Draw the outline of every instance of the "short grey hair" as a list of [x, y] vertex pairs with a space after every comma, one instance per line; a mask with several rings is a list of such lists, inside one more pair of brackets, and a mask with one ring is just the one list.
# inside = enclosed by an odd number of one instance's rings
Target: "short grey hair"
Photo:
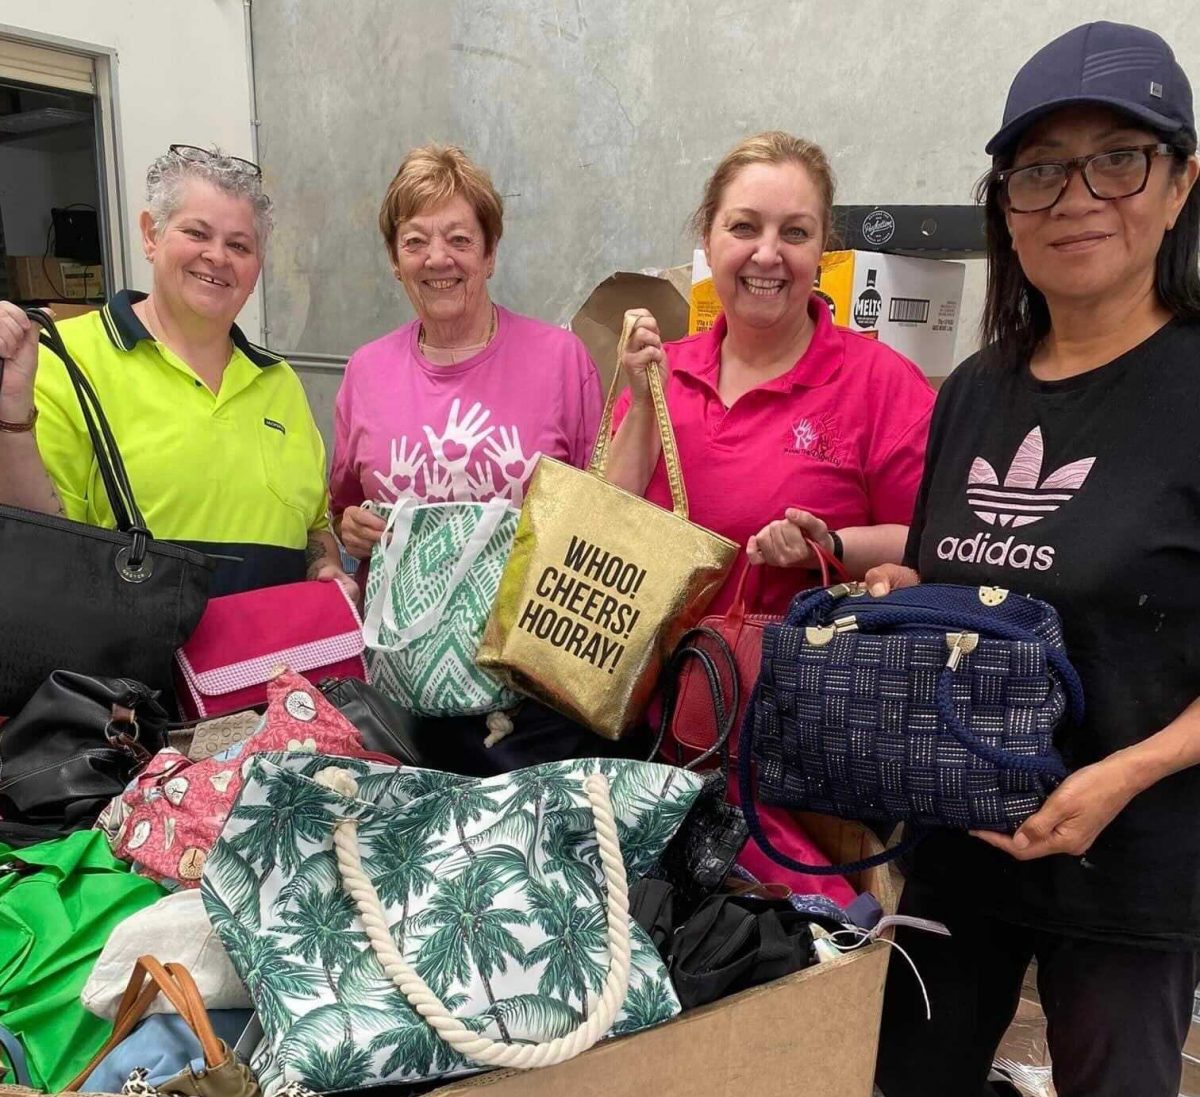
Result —
[[247, 170], [237, 161], [214, 146], [206, 160], [191, 159], [169, 152], [155, 159], [148, 170], [146, 178], [146, 201], [156, 230], [161, 233], [172, 216], [179, 211], [186, 183], [192, 180], [204, 180], [229, 196], [248, 199], [252, 207], [259, 247], [265, 247], [273, 227], [273, 202], [263, 191], [261, 177]]

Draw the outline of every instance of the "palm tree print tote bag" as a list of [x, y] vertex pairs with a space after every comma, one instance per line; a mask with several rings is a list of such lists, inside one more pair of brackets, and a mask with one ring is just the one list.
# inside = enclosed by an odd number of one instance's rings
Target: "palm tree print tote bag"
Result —
[[490, 674], [476, 665], [475, 656], [511, 547], [520, 512], [502, 497], [480, 503], [422, 504], [408, 497], [391, 508], [383, 537], [373, 551], [366, 587], [364, 632], [367, 664], [372, 684], [412, 712], [431, 717], [482, 714], [512, 706], [520, 699]]
[[242, 795], [205, 866], [202, 891], [206, 909], [256, 1007], [265, 1034], [251, 1062], [267, 1097], [294, 1082], [317, 1092], [469, 1074], [489, 1066], [537, 1067], [570, 1058], [604, 1036], [629, 1033], [667, 1020], [680, 1010], [667, 973], [649, 938], [627, 915], [627, 884], [653, 867], [702, 787], [699, 776], [671, 767], [624, 760], [570, 760], [484, 779], [308, 755], [259, 755], [248, 761]]

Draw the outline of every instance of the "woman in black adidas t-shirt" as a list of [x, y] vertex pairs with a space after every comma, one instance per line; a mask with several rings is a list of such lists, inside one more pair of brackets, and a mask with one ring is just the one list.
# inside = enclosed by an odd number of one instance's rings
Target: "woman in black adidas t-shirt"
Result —
[[904, 569], [890, 564], [867, 575], [873, 594], [923, 581], [999, 585], [1046, 599], [1059, 609], [1088, 703], [1084, 722], [1065, 731], [1061, 747], [1074, 773], [1014, 836], [938, 832], [916, 848], [901, 911], [945, 921], [954, 935], [901, 934], [930, 991], [932, 1023], [909, 971], [893, 963], [888, 984], [877, 1080], [886, 1097], [977, 1097], [1017, 1005], [1025, 969], [1034, 956], [1059, 1097], [1175, 1097], [1200, 963], [1200, 350], [1200, 195], [1191, 89], [1167, 44], [1150, 31], [1096, 22], [1075, 29], [1035, 54], [1012, 83], [1002, 128], [988, 145], [994, 168], [983, 184], [989, 239], [985, 350], [957, 368], [939, 393]]

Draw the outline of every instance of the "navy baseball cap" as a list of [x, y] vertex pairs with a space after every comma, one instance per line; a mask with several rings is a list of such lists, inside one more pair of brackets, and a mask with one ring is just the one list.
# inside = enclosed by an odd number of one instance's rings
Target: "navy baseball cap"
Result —
[[1166, 138], [1186, 133], [1194, 144], [1196, 135], [1191, 85], [1170, 48], [1158, 34], [1136, 26], [1101, 21], [1074, 28], [1036, 52], [1017, 73], [1010, 88], [1001, 127], [985, 147], [989, 156], [1009, 153], [1032, 124], [1057, 109], [1076, 104], [1103, 104], [1125, 113]]

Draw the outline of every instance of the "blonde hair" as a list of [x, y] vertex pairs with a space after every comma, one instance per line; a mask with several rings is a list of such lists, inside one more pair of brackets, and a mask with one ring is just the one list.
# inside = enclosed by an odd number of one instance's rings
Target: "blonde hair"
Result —
[[384, 197], [379, 216], [379, 226], [390, 256], [395, 259], [395, 242], [399, 226], [425, 209], [438, 207], [457, 196], [463, 197], [471, 206], [482, 228], [486, 254], [492, 254], [502, 235], [503, 202], [488, 173], [476, 164], [457, 146], [432, 143], [413, 149], [405, 156]]
[[751, 164], [797, 164], [805, 169], [819, 191], [823, 207], [822, 215], [823, 243], [828, 251], [833, 231], [832, 216], [835, 182], [831, 166], [823, 149], [815, 143], [782, 131], [767, 131], [744, 139], [725, 155], [705, 185], [702, 201], [690, 219], [690, 228], [700, 239], [706, 239], [711, 231], [724, 191], [742, 170]]

